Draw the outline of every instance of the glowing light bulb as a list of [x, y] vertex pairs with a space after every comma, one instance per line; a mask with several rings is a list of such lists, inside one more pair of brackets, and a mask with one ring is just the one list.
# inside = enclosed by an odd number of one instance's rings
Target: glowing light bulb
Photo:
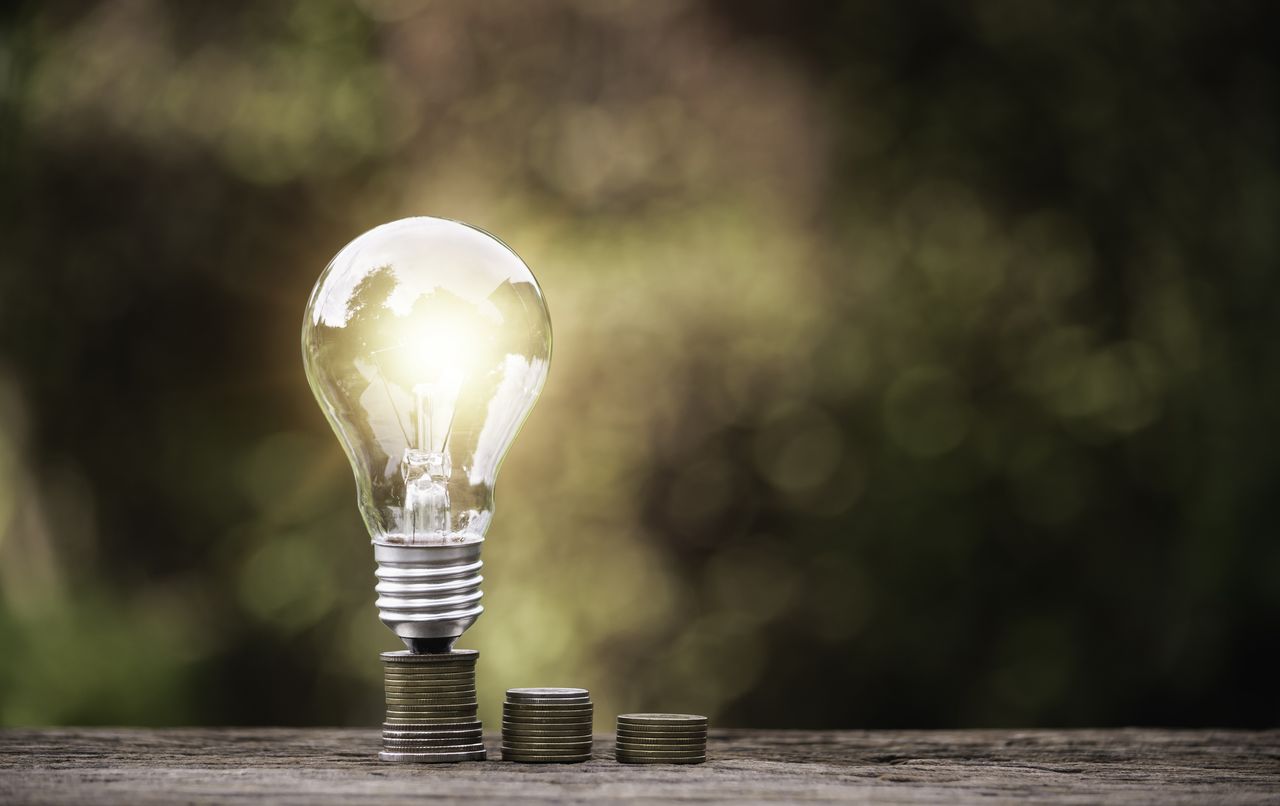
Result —
[[355, 476], [359, 506], [374, 545], [380, 618], [415, 651], [445, 651], [480, 614], [480, 548], [494, 513], [494, 484], [501, 462], [545, 383], [551, 351], [550, 322], [541, 291], [528, 266], [502, 242], [479, 230], [457, 222], [421, 216], [389, 223], [364, 233], [341, 250], [320, 275], [307, 305], [302, 331], [303, 358], [311, 388], [344, 447]]

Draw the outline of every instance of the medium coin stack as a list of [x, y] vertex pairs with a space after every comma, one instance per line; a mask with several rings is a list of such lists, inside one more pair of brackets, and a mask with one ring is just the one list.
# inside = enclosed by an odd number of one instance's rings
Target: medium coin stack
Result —
[[508, 690], [503, 708], [502, 750], [503, 760], [527, 763], [578, 763], [591, 758], [593, 706], [586, 688], [517, 688]]
[[384, 750], [379, 754], [380, 760], [428, 763], [477, 761], [486, 759], [481, 723], [477, 717], [477, 701], [475, 683], [475, 665], [479, 653], [474, 650], [455, 650], [440, 654], [415, 654], [405, 651], [382, 653], [387, 711], [383, 729]]
[[623, 763], [656, 764], [694, 764], [706, 762], [707, 717], [683, 714], [620, 714], [617, 719], [616, 760]]

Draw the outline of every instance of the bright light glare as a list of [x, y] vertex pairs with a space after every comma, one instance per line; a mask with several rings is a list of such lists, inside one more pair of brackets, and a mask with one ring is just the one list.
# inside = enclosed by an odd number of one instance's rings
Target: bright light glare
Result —
[[474, 347], [477, 334], [459, 317], [433, 317], [430, 321], [408, 319], [404, 322], [402, 346], [398, 351], [403, 370], [414, 384], [437, 384], [451, 381], [450, 385], [458, 387], [465, 376], [476, 369], [477, 355]]

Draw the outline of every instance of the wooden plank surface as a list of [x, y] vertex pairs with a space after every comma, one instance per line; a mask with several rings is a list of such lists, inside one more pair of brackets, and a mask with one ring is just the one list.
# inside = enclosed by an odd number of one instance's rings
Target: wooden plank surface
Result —
[[[612, 736], [598, 735], [594, 761], [578, 765], [521, 765], [496, 761], [447, 765], [384, 764], [375, 759], [380, 737], [376, 730], [276, 729], [37, 729], [0, 731], [0, 803], [220, 803], [240, 801], [292, 804], [368, 802], [397, 803], [475, 799], [491, 802], [697, 801], [741, 803], [851, 801], [943, 803], [971, 802], [994, 803], [1280, 803], [1280, 731], [1179, 731], [1142, 729], [1066, 731], [714, 731], [706, 764], [695, 766], [635, 766], [612, 761]], [[491, 759], [499, 757], [490, 736]]]

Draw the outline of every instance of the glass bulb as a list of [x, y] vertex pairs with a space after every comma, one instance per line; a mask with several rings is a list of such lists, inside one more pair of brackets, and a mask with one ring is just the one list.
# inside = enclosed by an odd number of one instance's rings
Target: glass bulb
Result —
[[304, 364], [312, 390], [345, 449], [354, 472], [360, 509], [374, 544], [405, 546], [442, 546], [483, 539], [494, 514], [494, 484], [502, 460], [545, 383], [551, 351], [551, 327], [542, 292], [527, 265], [503, 243], [480, 230], [454, 221], [419, 216], [385, 224], [358, 237], [339, 252], [319, 277], [307, 305], [302, 332]]

